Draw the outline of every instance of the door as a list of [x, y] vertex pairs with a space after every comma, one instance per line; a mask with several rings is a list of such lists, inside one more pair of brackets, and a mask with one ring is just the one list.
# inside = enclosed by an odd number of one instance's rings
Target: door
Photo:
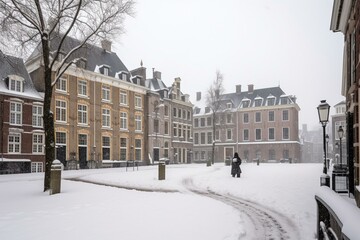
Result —
[[58, 159], [65, 167], [66, 165], [66, 146], [63, 146], [59, 145], [58, 147], [57, 145], [56, 152], [56, 159]]
[[79, 161], [80, 169], [84, 169], [87, 168], [87, 147], [79, 147]]
[[159, 148], [155, 148], [154, 147], [153, 152], [154, 161], [159, 161]]

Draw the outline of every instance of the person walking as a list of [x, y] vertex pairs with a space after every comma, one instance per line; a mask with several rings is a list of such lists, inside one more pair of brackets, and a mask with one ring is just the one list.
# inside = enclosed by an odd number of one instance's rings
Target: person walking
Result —
[[240, 175], [242, 171], [241, 170], [240, 166], [242, 161], [237, 152], [236, 151], [232, 160], [231, 174], [234, 178], [236, 174], [237, 178], [240, 178]]

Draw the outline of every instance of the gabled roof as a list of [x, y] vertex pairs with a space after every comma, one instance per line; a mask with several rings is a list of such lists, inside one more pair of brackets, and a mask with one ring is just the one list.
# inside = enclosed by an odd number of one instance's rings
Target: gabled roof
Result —
[[[35, 89], [32, 81], [29, 74], [26, 69], [24, 64], [23, 59], [3, 54], [0, 50], [0, 93], [8, 95], [12, 95], [24, 98], [29, 98], [40, 101], [43, 101], [43, 99], [40, 95]], [[6, 81], [9, 75], [15, 75], [20, 77], [24, 79], [23, 84], [23, 92], [10, 91]]]
[[161, 79], [155, 78], [151, 78], [153, 79], [146, 79], [145, 84], [146, 87], [153, 91], [157, 91], [161, 90], [168, 89], [167, 87]]
[[[109, 76], [118, 78], [117, 77], [116, 73], [123, 72], [129, 73], [129, 71], [117, 55], [117, 54], [113, 52], [109, 52], [100, 47], [87, 43], [83, 47], [72, 54], [69, 60], [70, 61], [76, 58], [84, 58], [86, 61], [86, 65], [85, 69], [93, 72], [97, 69], [102, 66], [109, 66]], [[60, 51], [66, 55], [70, 50], [79, 45], [81, 41], [68, 36], [66, 38]], [[57, 35], [52, 38], [50, 43], [50, 47], [51, 51], [57, 50], [57, 46], [59, 45], [60, 37]], [[40, 43], [30, 56], [28, 61], [36, 57], [41, 55], [41, 45]]]

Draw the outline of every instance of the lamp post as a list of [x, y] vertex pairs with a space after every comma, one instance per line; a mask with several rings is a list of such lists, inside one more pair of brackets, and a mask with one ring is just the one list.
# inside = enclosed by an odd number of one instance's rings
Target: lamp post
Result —
[[327, 100], [321, 100], [321, 102], [317, 108], [318, 111], [319, 121], [321, 124], [323, 128], [323, 143], [324, 159], [324, 163], [323, 174], [320, 179], [321, 186], [325, 185], [326, 186], [330, 187], [330, 178], [328, 174], [327, 175], [326, 157], [327, 159], [326, 152], [326, 128], [325, 130], [328, 121], [329, 115], [330, 105], [325, 101]]
[[342, 126], [339, 126], [338, 130], [338, 134], [340, 141], [340, 167], [343, 168], [342, 161], [342, 139], [344, 135], [344, 131]]
[[[325, 137], [326, 139], [326, 155], [328, 156], [329, 152], [329, 136], [327, 133]], [[329, 161], [328, 157], [326, 159], [327, 169], [329, 169]]]

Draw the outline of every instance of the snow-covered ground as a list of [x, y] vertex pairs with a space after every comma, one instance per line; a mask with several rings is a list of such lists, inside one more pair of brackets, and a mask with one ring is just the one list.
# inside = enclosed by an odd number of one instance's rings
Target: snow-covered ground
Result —
[[[322, 164], [243, 164], [241, 178], [231, 178], [230, 167], [219, 164], [209, 167], [202, 164], [192, 164], [188, 165], [166, 165], [166, 180], [158, 181], [158, 166], [139, 167], [138, 171], [124, 168], [69, 171], [63, 171], [61, 193], [53, 195], [42, 192], [43, 184], [43, 174], [0, 175], [0, 239], [53, 239], [123, 239], [127, 240], [136, 239], [185, 239], [189, 240], [247, 239], [254, 234], [248, 231], [252, 228], [239, 211], [221, 201], [196, 194], [188, 189], [187, 183], [191, 180], [193, 188], [209, 190], [224, 195], [232, 195], [261, 205], [281, 213], [292, 221], [298, 227], [299, 239], [314, 239], [316, 227], [316, 203], [313, 196], [319, 189], [319, 181], [322, 170]], [[81, 181], [95, 182], [99, 184], [86, 183]], [[100, 184], [110, 185], [118, 187], [105, 186]]]

